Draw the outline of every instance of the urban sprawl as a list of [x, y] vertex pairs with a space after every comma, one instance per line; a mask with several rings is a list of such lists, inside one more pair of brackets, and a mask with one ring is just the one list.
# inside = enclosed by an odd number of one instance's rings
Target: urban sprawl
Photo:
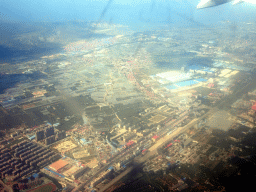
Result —
[[[224, 22], [218, 31], [206, 28], [178, 28], [155, 30], [143, 32], [134, 32], [125, 26], [110, 24], [99, 24], [93, 33], [106, 35], [96, 38], [83, 39], [73, 42], [67, 42], [61, 53], [43, 56], [35, 60], [23, 61], [16, 60], [14, 64], [2, 63], [0, 67], [1, 76], [12, 75], [13, 86], [0, 93], [0, 123], [2, 136], [0, 142], [0, 190], [12, 191], [16, 188], [22, 191], [34, 191], [38, 190], [53, 191], [59, 189], [66, 191], [111, 191], [120, 186], [124, 177], [141, 166], [146, 174], [163, 174], [161, 181], [172, 190], [180, 191], [206, 183], [215, 186], [208, 177], [197, 169], [200, 166], [214, 173], [220, 170], [225, 170], [231, 157], [238, 156], [242, 159], [248, 156], [253, 146], [250, 135], [256, 133], [255, 125], [256, 115], [256, 90], [255, 55], [248, 50], [255, 49], [255, 38], [250, 38], [250, 33], [244, 34], [248, 30], [253, 31], [256, 27], [251, 23], [240, 23], [236, 32], [236, 37], [229, 37], [230, 28]], [[150, 186], [145, 185], [141, 191], [146, 191]], [[14, 78], [22, 78], [22, 80], [16, 82]]]

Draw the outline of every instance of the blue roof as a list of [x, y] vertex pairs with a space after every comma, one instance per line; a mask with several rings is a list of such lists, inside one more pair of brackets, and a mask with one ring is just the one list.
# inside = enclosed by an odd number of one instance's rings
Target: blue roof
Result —
[[200, 79], [195, 79], [195, 81], [202, 82], [203, 81], [207, 81], [207, 80], [203, 78], [198, 78]]
[[43, 168], [45, 169], [56, 175], [60, 176], [60, 177], [64, 178], [66, 177], [56, 172], [51, 170], [46, 167]]
[[168, 89], [176, 89], [180, 87], [183, 87], [193, 85], [199, 83], [197, 82], [207, 81], [207, 80], [203, 78], [198, 78], [200, 79], [190, 80], [184, 81], [173, 84], [166, 85], [165, 87]]
[[35, 139], [36, 136], [34, 135], [29, 137], [28, 135], [28, 139], [32, 140]]
[[189, 68], [187, 69], [196, 70], [200, 70], [208, 72], [214, 72], [214, 70], [210, 69], [212, 68], [202, 66], [200, 65], [192, 65], [187, 67]]
[[192, 85], [197, 83], [197, 82], [193, 80], [189, 80], [187, 81], [179, 82], [174, 85], [176, 85], [180, 87], [182, 87]]
[[193, 70], [199, 70], [203, 67], [199, 65], [191, 65], [187, 67], [190, 69]]
[[213, 72], [215, 71], [208, 67], [204, 69], [202, 70], [204, 71], [209, 72]]
[[39, 177], [38, 173], [34, 173], [32, 176], [35, 178]]
[[168, 89], [177, 89], [177, 87], [173, 85], [166, 85], [165, 87]]
[[[37, 178], [39, 175], [36, 173], [35, 172], [32, 176], [35, 178]], [[26, 178], [29, 180], [31, 180], [31, 177]]]
[[85, 141], [87, 140], [83, 138], [79, 140], [83, 143], [81, 144], [87, 144], [93, 142], [91, 141]]
[[113, 166], [111, 166], [107, 169], [110, 170], [114, 169], [113, 168]]

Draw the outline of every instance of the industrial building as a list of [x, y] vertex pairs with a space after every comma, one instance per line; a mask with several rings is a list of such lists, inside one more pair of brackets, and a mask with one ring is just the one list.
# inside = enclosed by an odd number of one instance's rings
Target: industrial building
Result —
[[107, 177], [111, 172], [108, 170], [106, 170], [106, 171], [102, 173], [96, 178], [92, 181], [91, 182], [91, 187], [95, 187], [97, 185]]
[[72, 175], [72, 179], [76, 180], [77, 179], [80, 177], [86, 172], [90, 170], [88, 167], [84, 167], [82, 168], [77, 171]]
[[68, 162], [62, 159], [59, 160], [51, 164], [49, 167], [53, 170], [57, 172], [59, 172], [59, 170], [63, 168], [70, 163], [68, 163]]

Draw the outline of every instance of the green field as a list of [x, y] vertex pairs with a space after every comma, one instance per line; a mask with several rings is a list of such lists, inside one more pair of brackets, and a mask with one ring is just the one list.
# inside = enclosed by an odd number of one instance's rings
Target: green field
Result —
[[45, 185], [40, 186], [35, 189], [30, 190], [27, 192], [52, 192], [56, 190], [56, 186], [54, 184], [50, 183]]

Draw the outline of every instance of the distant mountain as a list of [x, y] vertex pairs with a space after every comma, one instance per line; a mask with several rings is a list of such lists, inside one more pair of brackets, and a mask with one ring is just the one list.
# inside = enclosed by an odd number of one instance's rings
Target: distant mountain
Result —
[[83, 21], [69, 21], [65, 22], [16, 22], [0, 22], [0, 49], [1, 51], [0, 56], [0, 60], [4, 60], [9, 58], [13, 58], [18, 56], [27, 55], [25, 56], [41, 53], [46, 51], [57, 50], [61, 50], [63, 46], [71, 42], [82, 39], [86, 38], [90, 34], [91, 36], [91, 30], [90, 23]]

